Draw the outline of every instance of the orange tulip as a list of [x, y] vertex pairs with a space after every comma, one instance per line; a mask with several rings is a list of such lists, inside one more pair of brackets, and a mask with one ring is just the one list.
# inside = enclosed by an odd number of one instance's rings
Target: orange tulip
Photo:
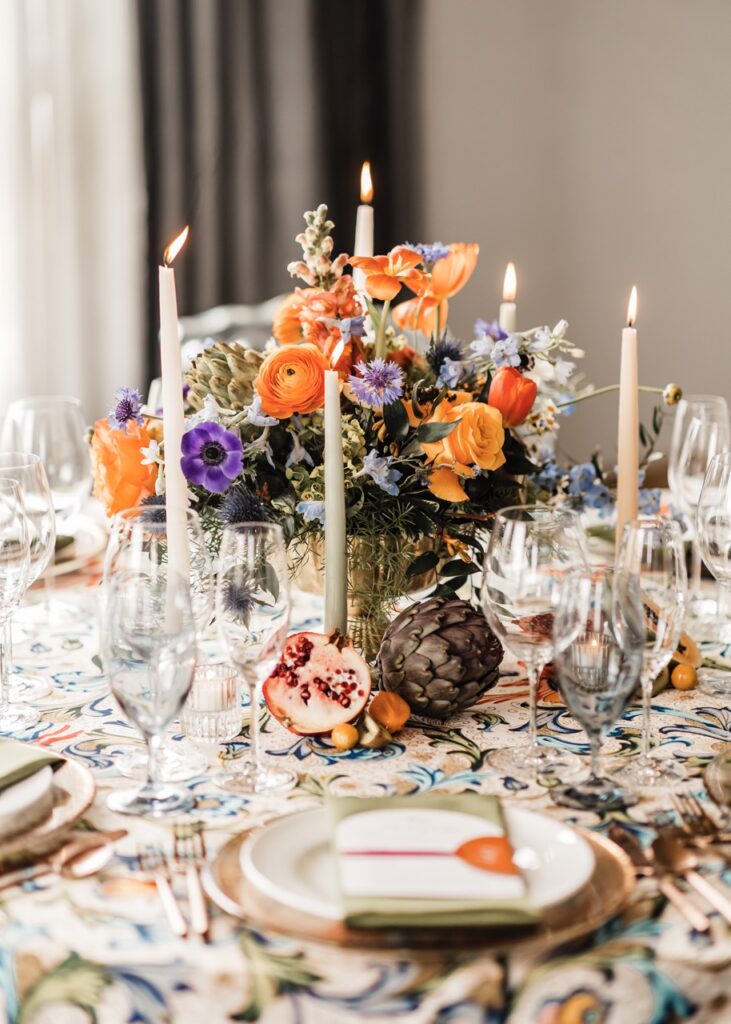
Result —
[[452, 243], [448, 246], [450, 251], [448, 256], [435, 262], [432, 271], [428, 294], [437, 299], [443, 300], [453, 296], [464, 287], [474, 271], [479, 253], [479, 245], [475, 243]]
[[438, 308], [440, 322], [442, 326], [446, 323], [448, 312], [448, 302], [445, 298], [441, 302], [428, 296], [421, 296], [400, 303], [392, 311], [393, 320], [401, 330], [408, 329], [418, 331], [426, 335], [432, 334], [436, 328], [436, 314]]
[[385, 301], [390, 301], [397, 295], [403, 284], [418, 293], [426, 282], [424, 273], [416, 269], [422, 258], [418, 252], [406, 246], [401, 245], [394, 248], [386, 256], [366, 257], [352, 257], [350, 263], [355, 267], [362, 270], [365, 276], [365, 289], [370, 296]]
[[291, 346], [286, 346], [269, 354], [260, 367], [255, 384], [264, 412], [279, 419], [287, 418], [297, 413], [309, 413], [322, 408], [324, 401], [324, 372], [328, 367], [328, 362], [320, 350], [313, 343]]
[[512, 367], [503, 367], [495, 373], [489, 390], [488, 404], [497, 409], [502, 413], [504, 424], [509, 427], [515, 427], [523, 423], [533, 407], [537, 393], [537, 384], [532, 380], [525, 377], [516, 369]]
[[151, 438], [146, 425], [141, 426], [133, 422], [127, 425], [127, 432], [112, 428], [105, 417], [95, 423], [91, 443], [91, 456], [94, 480], [94, 494], [103, 504], [108, 516], [139, 504], [142, 500], [154, 494], [157, 475], [157, 465], [142, 465], [141, 449], [148, 446]]

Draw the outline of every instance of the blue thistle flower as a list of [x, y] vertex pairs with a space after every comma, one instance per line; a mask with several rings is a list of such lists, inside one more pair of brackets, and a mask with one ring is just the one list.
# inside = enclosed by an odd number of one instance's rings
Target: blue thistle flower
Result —
[[232, 525], [248, 522], [261, 522], [269, 520], [271, 516], [270, 511], [261, 499], [243, 483], [238, 483], [227, 491], [218, 510], [218, 517], [225, 525]]
[[224, 605], [227, 612], [247, 623], [255, 602], [256, 585], [250, 581], [245, 579], [237, 581], [230, 579], [225, 582], [224, 599]]

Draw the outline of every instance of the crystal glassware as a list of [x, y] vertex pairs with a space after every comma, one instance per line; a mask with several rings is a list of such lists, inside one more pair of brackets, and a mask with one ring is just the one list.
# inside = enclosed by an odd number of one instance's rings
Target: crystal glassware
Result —
[[240, 682], [237, 670], [226, 664], [205, 664], [198, 666], [190, 692], [181, 713], [181, 725], [188, 738], [210, 744], [221, 744], [236, 738], [241, 729], [241, 703]]
[[[162, 574], [167, 573], [167, 511], [164, 504], [144, 504], [120, 512], [113, 517], [104, 563], [103, 581], [99, 597], [103, 607], [110, 583], [119, 572], [144, 570], [154, 564]], [[208, 546], [198, 515], [189, 508], [186, 513], [189, 560], [189, 585], [192, 611], [199, 639], [210, 623], [214, 598], [214, 579]], [[159, 761], [157, 769], [158, 777], [169, 783], [185, 781], [203, 774], [207, 767], [207, 760], [196, 748], [185, 740], [175, 741], [165, 738], [157, 750]], [[131, 778], [142, 778], [148, 767], [144, 751], [135, 749], [118, 757], [115, 766], [120, 773]]]
[[[704, 561], [719, 584], [719, 612], [720, 626], [717, 637], [723, 643], [731, 642], [731, 450], [714, 456], [708, 468], [698, 503], [696, 527], [700, 546]], [[704, 692], [728, 697], [731, 693], [731, 673], [723, 670], [703, 670], [699, 675], [699, 688]]]
[[584, 534], [578, 514], [572, 510], [535, 505], [506, 508], [496, 514], [485, 559], [481, 598], [483, 610], [490, 626], [508, 651], [525, 664], [529, 683], [529, 732], [527, 741], [492, 752], [487, 763], [502, 773], [520, 779], [534, 779], [538, 773], [560, 774], [565, 778], [580, 768], [580, 762], [574, 755], [540, 743], [537, 733], [537, 692], [541, 671], [554, 655], [552, 625], [561, 577], [566, 571], [585, 566]]
[[16, 481], [0, 478], [0, 732], [9, 733], [25, 730], [37, 723], [39, 716], [31, 706], [20, 703], [11, 704], [7, 698], [8, 666], [7, 638], [9, 634], [9, 622], [28, 585], [30, 562], [29, 524], [25, 512], [22, 491]]
[[621, 714], [630, 695], [640, 679], [645, 634], [642, 605], [637, 577], [602, 567], [566, 574], [560, 585], [558, 603], [553, 624], [556, 665], [562, 697], [574, 717], [585, 730], [590, 742], [590, 775], [581, 782], [553, 788], [550, 793], [554, 801], [563, 806], [603, 812], [621, 808], [635, 802], [635, 796], [624, 791], [615, 781], [602, 776], [600, 766], [602, 737]]
[[288, 629], [290, 605], [288, 570], [285, 545], [281, 526], [262, 523], [244, 523], [226, 527], [222, 535], [216, 591], [216, 619], [220, 638], [233, 665], [238, 669], [249, 691], [251, 758], [241, 765], [239, 758], [215, 779], [218, 786], [226, 790], [247, 795], [279, 795], [293, 788], [297, 780], [294, 772], [267, 763], [262, 754], [260, 742], [259, 709], [261, 687], [281, 655]]
[[106, 802], [111, 809], [120, 813], [157, 817], [179, 814], [192, 808], [193, 800], [188, 791], [161, 781], [158, 774], [158, 752], [165, 728], [178, 715], [192, 683], [196, 658], [196, 631], [187, 581], [151, 562], [146, 569], [123, 570], [110, 581], [106, 597], [102, 645], [104, 665], [114, 696], [127, 717], [144, 736], [148, 750], [148, 774], [142, 787], [113, 791]]
[[[55, 517], [52, 499], [44, 466], [38, 455], [24, 451], [0, 452], [0, 479], [14, 480], [21, 487], [29, 530], [30, 565], [28, 587], [36, 582], [46, 570], [53, 556], [55, 541]], [[12, 622], [8, 620], [5, 630], [5, 646], [9, 672], [8, 697], [11, 702], [34, 701], [52, 692], [47, 678], [25, 671], [15, 672], [12, 649]], [[41, 607], [40, 627], [47, 624], [47, 616]]]
[[659, 516], [638, 519], [626, 524], [623, 532], [617, 563], [618, 570], [637, 576], [645, 614], [644, 651], [641, 678], [642, 704], [642, 752], [614, 775], [619, 782], [642, 789], [673, 786], [685, 778], [685, 771], [676, 760], [654, 757], [651, 753], [651, 712], [653, 684], [660, 672], [667, 666], [678, 646], [686, 611], [687, 581], [684, 546], [680, 529], [676, 522]]
[[714, 639], [717, 614], [716, 602], [708, 592], [703, 592], [701, 582], [701, 558], [696, 529], [696, 512], [701, 489], [708, 464], [715, 454], [728, 449], [730, 444], [729, 410], [725, 398], [713, 395], [689, 395], [679, 402], [675, 415], [668, 462], [668, 478], [673, 499], [688, 521], [692, 548], [691, 574], [688, 612], [690, 629], [698, 639]]

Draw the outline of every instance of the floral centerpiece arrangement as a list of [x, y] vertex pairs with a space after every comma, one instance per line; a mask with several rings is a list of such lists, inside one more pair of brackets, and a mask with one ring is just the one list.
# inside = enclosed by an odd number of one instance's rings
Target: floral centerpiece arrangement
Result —
[[[324, 524], [323, 414], [324, 372], [334, 362], [342, 382], [342, 416], [352, 636], [369, 655], [376, 653], [394, 603], [418, 583], [435, 582], [437, 594], [454, 595], [480, 567], [485, 533], [496, 510], [521, 501], [527, 483], [540, 497], [599, 503], [611, 492], [598, 459], [579, 467], [560, 467], [554, 453], [560, 414], [589, 393], [575, 367], [583, 353], [566, 338], [567, 323], [508, 333], [495, 321], [478, 320], [470, 343], [457, 339], [449, 329], [449, 303], [473, 275], [480, 247], [469, 243], [402, 244], [385, 255], [369, 257], [334, 256], [333, 227], [324, 205], [305, 215], [306, 230], [297, 237], [304, 255], [288, 269], [304, 283], [285, 299], [273, 324], [273, 339], [263, 354], [234, 343], [217, 342], [200, 354], [186, 376], [187, 414], [181, 461], [194, 503], [214, 548], [223, 527], [234, 522], [271, 519], [282, 523], [295, 567], [320, 556]], [[161, 422], [144, 412], [138, 392], [122, 388], [109, 418], [96, 423], [92, 438], [97, 493], [110, 513], [139, 501], [159, 501], [165, 490]], [[357, 292], [348, 265], [362, 273], [363, 291]]]

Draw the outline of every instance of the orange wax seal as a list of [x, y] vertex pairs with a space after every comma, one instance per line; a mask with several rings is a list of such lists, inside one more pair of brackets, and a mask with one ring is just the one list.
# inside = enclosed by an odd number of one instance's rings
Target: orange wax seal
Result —
[[472, 839], [464, 843], [455, 851], [456, 855], [474, 867], [485, 871], [513, 875], [518, 875], [519, 871], [513, 862], [513, 852], [507, 839], [503, 836], [485, 836]]

